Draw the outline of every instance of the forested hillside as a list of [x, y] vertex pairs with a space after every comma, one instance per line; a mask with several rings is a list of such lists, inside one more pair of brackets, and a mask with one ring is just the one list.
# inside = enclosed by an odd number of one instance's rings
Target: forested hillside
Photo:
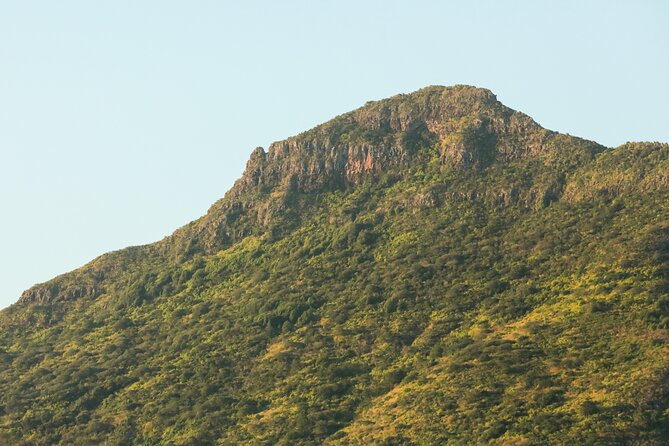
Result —
[[157, 243], [108, 253], [77, 270], [27, 290], [15, 305], [0, 312], [0, 444], [17, 445], [473, 445], [665, 445], [669, 440], [669, 144], [630, 143], [614, 148], [544, 129], [525, 114], [506, 108], [489, 90], [458, 86], [433, 87], [371, 103], [301, 134], [254, 151], [241, 178], [207, 214]]

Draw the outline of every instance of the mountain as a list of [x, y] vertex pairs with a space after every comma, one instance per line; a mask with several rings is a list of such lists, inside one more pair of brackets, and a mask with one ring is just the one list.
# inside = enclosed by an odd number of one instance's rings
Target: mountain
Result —
[[663, 445], [669, 442], [669, 144], [629, 143], [613, 148], [543, 128], [528, 116], [503, 106], [489, 90], [466, 86], [432, 87], [370, 103], [298, 135], [253, 151], [241, 178], [205, 215], [156, 243], [109, 253], [72, 272], [26, 290], [15, 305], [0, 312], [0, 443], [11, 445], [316, 445], [431, 445], [452, 444], [535, 445], [550, 444]]

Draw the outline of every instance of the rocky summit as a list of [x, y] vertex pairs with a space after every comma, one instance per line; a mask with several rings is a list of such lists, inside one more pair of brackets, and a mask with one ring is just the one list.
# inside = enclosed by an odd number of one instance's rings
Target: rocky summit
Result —
[[14, 305], [0, 312], [0, 445], [459, 445], [480, 444], [503, 445], [669, 445], [669, 144], [636, 141], [614, 148], [542, 128], [532, 118], [501, 104], [490, 90], [466, 86], [434, 87], [369, 103], [303, 133], [252, 152], [242, 177], [205, 215], [156, 243], [107, 253], [80, 268], [28, 289]]

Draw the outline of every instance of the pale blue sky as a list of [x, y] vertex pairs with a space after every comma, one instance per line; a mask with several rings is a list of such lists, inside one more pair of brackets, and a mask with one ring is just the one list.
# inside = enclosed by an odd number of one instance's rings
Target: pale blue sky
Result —
[[0, 222], [0, 308], [14, 302], [25, 288], [72, 269], [106, 251], [157, 240], [200, 215], [239, 178], [252, 148], [292, 135], [366, 102], [430, 85], [472, 84], [492, 89], [506, 105], [526, 112], [546, 127], [616, 146], [628, 140], [669, 140], [669, 2], [661, 1], [363, 1], [73, 1], [1, 0], [0, 6], [0, 195], [3, 216]]

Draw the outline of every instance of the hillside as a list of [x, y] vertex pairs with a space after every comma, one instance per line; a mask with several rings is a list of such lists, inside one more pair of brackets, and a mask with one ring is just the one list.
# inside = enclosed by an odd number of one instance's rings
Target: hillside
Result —
[[0, 312], [0, 444], [33, 445], [154, 445], [442, 445], [488, 444], [501, 445], [583, 444], [664, 445], [669, 439], [669, 144], [630, 143], [614, 148], [542, 128], [528, 116], [502, 105], [489, 90], [465, 86], [433, 87], [371, 103], [298, 135], [253, 151], [241, 178], [204, 216], [156, 243], [105, 254], [79, 269], [27, 290], [13, 306]]

